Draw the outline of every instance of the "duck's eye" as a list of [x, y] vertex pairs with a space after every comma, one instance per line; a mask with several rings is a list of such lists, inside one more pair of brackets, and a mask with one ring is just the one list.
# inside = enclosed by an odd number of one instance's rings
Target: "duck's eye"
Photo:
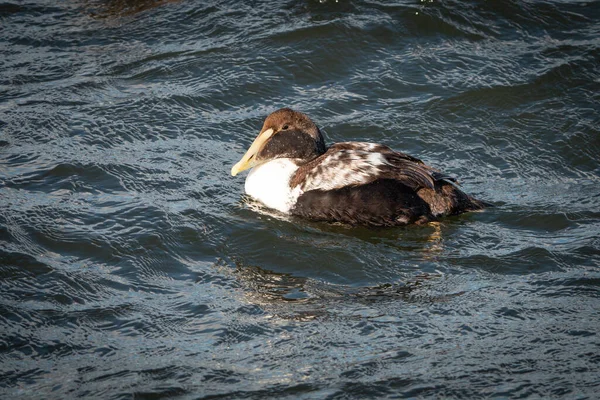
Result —
[[288, 125], [284, 125], [282, 128], [282, 130], [286, 130], [290, 127]]

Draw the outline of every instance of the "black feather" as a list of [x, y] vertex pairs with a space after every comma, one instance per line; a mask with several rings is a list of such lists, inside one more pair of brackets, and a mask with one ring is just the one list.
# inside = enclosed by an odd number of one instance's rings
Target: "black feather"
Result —
[[290, 214], [317, 221], [335, 221], [355, 225], [386, 226], [399, 226], [413, 223], [426, 222], [434, 219], [426, 202], [422, 199], [410, 188], [397, 180], [389, 179], [382, 179], [363, 185], [330, 190], [313, 190], [303, 193], [292, 210]]

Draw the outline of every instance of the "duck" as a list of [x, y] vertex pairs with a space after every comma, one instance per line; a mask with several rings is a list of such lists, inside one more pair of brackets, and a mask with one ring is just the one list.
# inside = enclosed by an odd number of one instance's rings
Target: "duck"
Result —
[[250, 168], [244, 186], [245, 193], [263, 205], [283, 214], [315, 221], [377, 227], [390, 227], [433, 222], [445, 217], [483, 209], [489, 204], [468, 195], [461, 190], [456, 179], [429, 166], [419, 159], [381, 144], [362, 142], [346, 142], [336, 143], [328, 147], [319, 128], [307, 115], [289, 108], [283, 108], [268, 114], [258, 135], [241, 159], [231, 169], [232, 177]]

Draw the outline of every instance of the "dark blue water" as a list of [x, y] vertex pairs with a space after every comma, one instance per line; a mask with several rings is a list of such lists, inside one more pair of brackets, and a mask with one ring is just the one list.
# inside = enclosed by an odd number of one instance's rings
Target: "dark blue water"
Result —
[[[0, 2], [0, 398], [195, 398], [597, 398], [600, 385], [600, 1], [408, 1], [390, 2], [360, 1], [220, 2], [83, 0], [58, 2], [32, 0]], [[243, 198], [243, 176], [232, 178], [228, 172], [254, 139], [267, 113], [286, 105], [307, 113], [323, 130], [329, 142], [353, 140], [379, 142], [408, 153], [459, 178], [465, 191], [497, 205], [485, 212], [467, 214], [427, 226], [375, 230], [289, 220], [261, 210]]]

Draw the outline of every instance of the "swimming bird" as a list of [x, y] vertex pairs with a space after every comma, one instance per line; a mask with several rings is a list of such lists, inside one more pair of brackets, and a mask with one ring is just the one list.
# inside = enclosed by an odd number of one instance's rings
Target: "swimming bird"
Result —
[[418, 159], [380, 144], [357, 142], [342, 142], [326, 147], [322, 133], [314, 122], [303, 113], [287, 108], [282, 108], [270, 114], [266, 119], [259, 134], [239, 162], [231, 168], [232, 176], [251, 168], [245, 182], [245, 193], [267, 206], [282, 213], [318, 221], [338, 222], [353, 225], [382, 226], [400, 226], [410, 224], [421, 224], [437, 220], [441, 217], [482, 209], [487, 204], [466, 194], [457, 187], [456, 180], [427, 165]]

